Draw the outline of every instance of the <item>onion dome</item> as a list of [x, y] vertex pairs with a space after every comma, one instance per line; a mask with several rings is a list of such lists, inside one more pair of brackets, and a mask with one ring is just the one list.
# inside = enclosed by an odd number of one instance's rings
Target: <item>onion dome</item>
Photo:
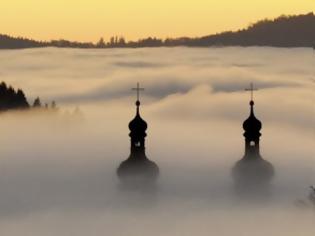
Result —
[[250, 112], [250, 116], [245, 120], [243, 124], [243, 128], [245, 131], [244, 135], [247, 139], [254, 140], [259, 139], [259, 138], [261, 135], [260, 131], [262, 127], [262, 123], [255, 117], [254, 112], [254, 101], [250, 101], [250, 107], [251, 105]]
[[145, 131], [147, 130], [147, 125], [146, 121], [143, 120], [140, 115], [139, 110], [140, 105], [140, 101], [138, 101], [136, 102], [137, 110], [136, 115], [134, 119], [131, 122], [130, 120], [129, 127], [130, 131], [131, 131], [129, 135], [132, 137], [133, 136], [140, 136], [145, 137], [146, 135]]

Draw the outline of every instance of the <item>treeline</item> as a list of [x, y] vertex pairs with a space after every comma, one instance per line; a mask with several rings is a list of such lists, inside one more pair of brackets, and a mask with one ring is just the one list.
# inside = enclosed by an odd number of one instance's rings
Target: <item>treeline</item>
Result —
[[52, 101], [50, 105], [46, 104], [42, 105], [40, 98], [38, 97], [35, 99], [32, 105], [29, 104], [25, 95], [23, 91], [20, 89], [15, 90], [12, 86], [8, 86], [5, 82], [1, 82], [0, 85], [0, 112], [16, 109], [24, 109], [22, 110], [33, 108], [57, 109], [56, 102]]
[[49, 42], [41, 41], [37, 41], [30, 39], [19, 37], [14, 37], [6, 35], [0, 34], [0, 49], [17, 49], [30, 48], [51, 47], [72, 48], [93, 48], [97, 47], [92, 43], [88, 43], [76, 42], [60, 39], [62, 40], [53, 40]]
[[308, 13], [310, 14], [295, 16], [281, 16], [273, 20], [265, 19], [250, 25], [248, 28], [234, 32], [225, 32], [220, 34], [207, 36], [189, 42], [191, 46], [202, 46], [215, 45], [232, 46], [236, 45], [243, 46], [264, 46], [287, 47], [315, 47], [315, 17], [313, 13]]
[[136, 41], [127, 41], [124, 37], [115, 36], [110, 38], [107, 42], [102, 37], [97, 43], [87, 42], [76, 42], [65, 40], [53, 40], [49, 42], [43, 42], [22, 38], [16, 38], [5, 35], [0, 35], [0, 49], [43, 47], [58, 47], [81, 48], [127, 48], [150, 47], [159, 47], [188, 46], [197, 47], [220, 46], [264, 46], [287, 47], [315, 47], [315, 17], [312, 12], [304, 15], [285, 16], [281, 16], [273, 20], [265, 19], [257, 22], [244, 29], [236, 31], [230, 31], [208, 36], [193, 38], [186, 37], [161, 39], [153, 37], [149, 37], [144, 39], [140, 39]]
[[29, 108], [29, 105], [26, 99], [24, 92], [20, 89], [17, 90], [17, 91], [10, 86], [7, 86], [5, 82], [2, 82], [0, 85], [0, 111], [2, 111], [12, 109], [24, 109]]
[[33, 40], [25, 38], [19, 37], [13, 37], [6, 35], [0, 34], [0, 49], [12, 49], [29, 48], [44, 47], [49, 46], [47, 43]]

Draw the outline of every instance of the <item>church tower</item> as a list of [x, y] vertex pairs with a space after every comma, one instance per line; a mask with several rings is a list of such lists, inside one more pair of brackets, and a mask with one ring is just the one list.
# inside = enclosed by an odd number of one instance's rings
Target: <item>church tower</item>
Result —
[[148, 159], [145, 153], [145, 139], [147, 135], [146, 132], [148, 126], [146, 122], [141, 118], [140, 113], [140, 107], [139, 92], [144, 89], [139, 87], [139, 82], [136, 89], [133, 89], [137, 91], [136, 112], [134, 119], [130, 121], [129, 126], [130, 133], [129, 134], [131, 143], [130, 146], [130, 154], [127, 160], [123, 161], [120, 165], [117, 170], [117, 174], [120, 179], [125, 182], [131, 182], [135, 181], [140, 182], [150, 182], [155, 181], [158, 176], [159, 172], [158, 166], [153, 162]]
[[254, 112], [254, 107], [253, 94], [254, 88], [252, 83], [251, 88], [246, 90], [251, 90], [250, 112], [249, 116], [243, 123], [244, 134], [243, 135], [245, 138], [245, 152], [243, 158], [239, 161], [238, 161], [233, 169], [233, 174], [236, 186], [242, 191], [247, 190], [261, 190], [265, 187], [268, 186], [274, 174], [274, 169], [271, 163], [263, 159], [260, 153], [260, 141], [262, 125], [261, 121], [256, 118]]

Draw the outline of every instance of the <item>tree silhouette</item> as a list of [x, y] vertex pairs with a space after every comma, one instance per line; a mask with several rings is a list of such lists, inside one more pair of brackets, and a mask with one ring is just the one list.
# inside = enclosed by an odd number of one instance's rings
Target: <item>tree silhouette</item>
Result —
[[[0, 112], [1, 112], [13, 109], [27, 109], [31, 108], [24, 93], [21, 89], [19, 89], [15, 90], [12, 86], [7, 86], [6, 82], [1, 82], [0, 85]], [[50, 107], [46, 102], [44, 106], [43, 107], [39, 97], [37, 97], [34, 101], [32, 105], [32, 108], [43, 108], [43, 110], [51, 109], [52, 110], [58, 110], [58, 108], [55, 101], [52, 101]]]
[[8, 87], [5, 82], [1, 82], [0, 85], [0, 111], [3, 111], [11, 109], [22, 109], [29, 108], [29, 105], [24, 94], [24, 92], [20, 89], [19, 88], [16, 92], [11, 86]]
[[106, 44], [103, 37], [102, 36], [96, 45], [97, 48], [105, 48]]
[[52, 101], [51, 104], [51, 109], [55, 109], [54, 110], [58, 109], [55, 101]]
[[22, 108], [27, 107], [29, 107], [29, 105], [26, 99], [24, 92], [20, 89], [18, 89], [16, 96], [16, 98], [18, 102], [17, 106]]
[[38, 97], [34, 100], [33, 105], [33, 107], [36, 108], [40, 108], [42, 106], [41, 103], [40, 98]]

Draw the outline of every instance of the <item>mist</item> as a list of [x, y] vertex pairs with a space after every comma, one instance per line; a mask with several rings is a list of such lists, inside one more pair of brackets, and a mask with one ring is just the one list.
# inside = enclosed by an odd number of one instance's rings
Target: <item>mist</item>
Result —
[[[35, 111], [21, 112], [8, 112], [0, 114], [1, 145], [0, 168], [0, 235], [79, 235], [248, 235], [314, 235], [314, 209], [307, 199], [310, 185], [315, 185], [315, 138], [315, 89], [315, 56], [312, 48], [282, 49], [263, 47], [198, 48], [174, 48], [83, 50], [54, 48], [1, 51], [0, 75], [2, 80], [16, 88], [22, 88], [30, 102], [38, 96], [45, 102], [56, 101], [60, 111], [54, 114]], [[236, 162], [244, 156], [244, 141], [242, 123], [248, 117], [250, 94], [244, 91], [252, 81], [259, 89], [255, 94], [255, 115], [263, 124], [261, 142], [261, 156], [272, 163], [275, 169], [275, 175], [272, 181], [269, 198], [263, 201], [235, 196], [231, 171]], [[121, 190], [116, 173], [117, 166], [128, 157], [130, 150], [128, 123], [134, 118], [136, 97], [132, 89], [138, 81], [146, 89], [141, 95], [141, 116], [148, 124], [146, 143], [146, 155], [159, 165], [160, 173], [155, 193]], [[79, 118], [72, 114], [77, 106], [82, 114]], [[296, 203], [305, 202], [303, 208]]]

